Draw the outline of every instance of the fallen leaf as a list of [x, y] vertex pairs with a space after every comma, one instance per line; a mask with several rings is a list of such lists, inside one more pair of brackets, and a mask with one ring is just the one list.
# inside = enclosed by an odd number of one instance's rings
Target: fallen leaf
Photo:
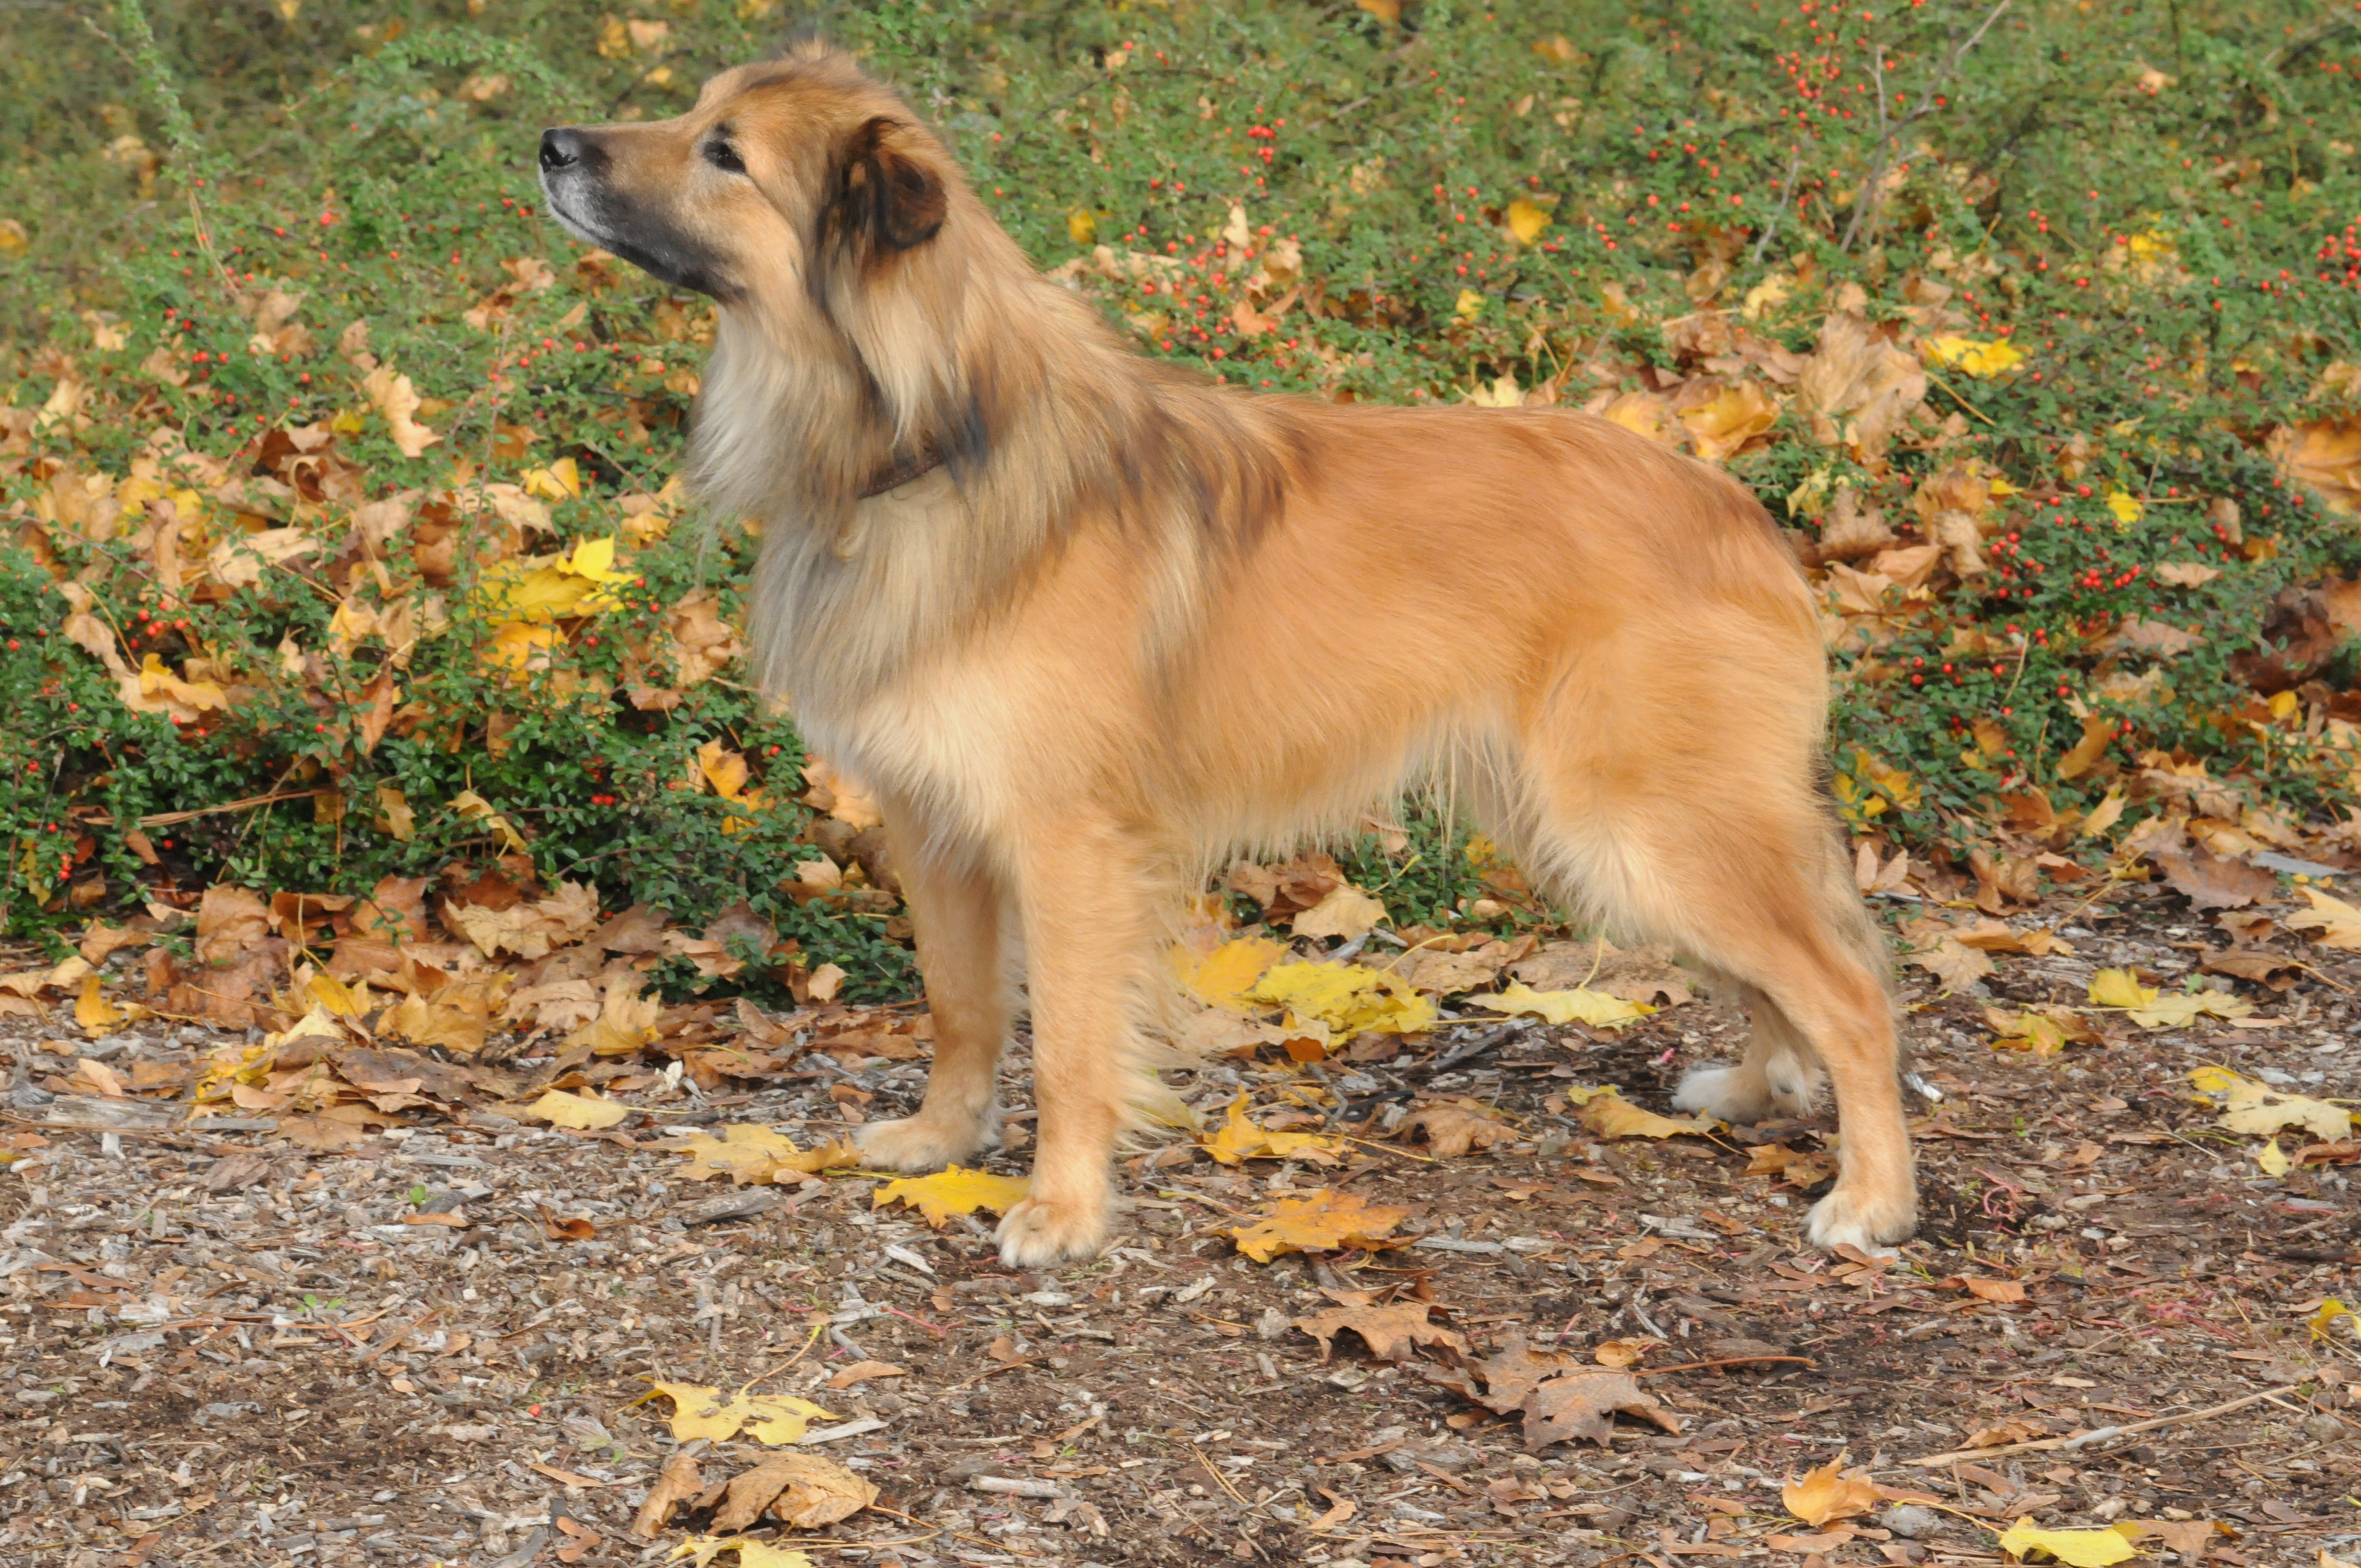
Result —
[[1389, 917], [1382, 902], [1346, 883], [1330, 891], [1318, 904], [1293, 916], [1290, 927], [1295, 937], [1309, 938], [1336, 938], [1349, 939], [1362, 937]]
[[956, 1215], [972, 1213], [980, 1207], [1004, 1215], [1029, 1192], [1029, 1179], [1000, 1176], [953, 1165], [940, 1172], [923, 1177], [901, 1179], [885, 1183], [872, 1193], [873, 1209], [898, 1201], [918, 1209], [932, 1225], [939, 1227]]
[[1615, 1413], [1621, 1412], [1648, 1420], [1668, 1432], [1679, 1432], [1678, 1420], [1642, 1390], [1629, 1373], [1592, 1369], [1557, 1377], [1539, 1385], [1523, 1403], [1526, 1448], [1531, 1453], [1558, 1442], [1583, 1439], [1609, 1447]]
[[427, 446], [440, 443], [441, 435], [414, 421], [422, 400], [408, 376], [396, 374], [390, 365], [381, 365], [367, 374], [361, 387], [386, 422], [395, 444], [405, 457], [419, 458]]
[[1707, 462], [1719, 464], [1741, 450], [1750, 440], [1771, 430], [1780, 415], [1779, 404], [1759, 383], [1745, 378], [1720, 385], [1709, 397], [1676, 402], [1677, 418], [1688, 432], [1696, 455]]
[[1599, 1365], [1617, 1370], [1626, 1369], [1640, 1363], [1651, 1351], [1663, 1347], [1665, 1342], [1651, 1336], [1631, 1336], [1603, 1341], [1592, 1349], [1593, 1360]]
[[104, 1034], [120, 1025], [126, 1018], [124, 1012], [102, 994], [100, 975], [92, 973], [83, 976], [74, 1011], [77, 1024], [88, 1034], [93, 1036]]
[[2048, 1436], [2048, 1427], [2043, 1423], [2027, 1418], [2002, 1422], [1995, 1426], [1978, 1428], [1971, 1432], [1965, 1441], [1964, 1447], [1975, 1449], [2004, 1446]]
[[2312, 887], [2301, 888], [2312, 907], [2284, 917], [2281, 923], [2291, 928], [2320, 932], [2314, 940], [2332, 948], [2361, 950], [2361, 908]]
[[1510, 201], [1503, 214], [1506, 225], [1521, 244], [1530, 245], [1535, 242], [1551, 221], [1549, 210], [1521, 197]]
[[802, 772], [811, 792], [805, 802], [855, 828], [862, 829], [879, 825], [883, 820], [882, 812], [862, 782], [838, 770], [826, 759], [816, 754], [808, 755]]
[[691, 1157], [680, 1174], [689, 1179], [705, 1179], [726, 1175], [737, 1185], [774, 1182], [781, 1172], [813, 1174], [832, 1167], [856, 1167], [860, 1162], [858, 1150], [840, 1141], [819, 1146], [809, 1151], [799, 1150], [792, 1139], [768, 1127], [752, 1124], [729, 1124], [720, 1128], [719, 1138], [702, 1129], [686, 1132], [678, 1141], [661, 1146]]
[[1833, 1180], [1839, 1170], [1839, 1160], [1832, 1151], [1798, 1151], [1783, 1144], [1758, 1145], [1750, 1149], [1750, 1164], [1741, 1175], [1771, 1175], [1806, 1190], [1822, 1182]]
[[1580, 1120], [1588, 1130], [1602, 1138], [1645, 1137], [1657, 1138], [1709, 1132], [1718, 1124], [1709, 1116], [1686, 1120], [1664, 1116], [1630, 1103], [1611, 1086], [1568, 1091], [1569, 1102], [1580, 1098]]
[[719, 1552], [736, 1552], [739, 1568], [816, 1568], [812, 1559], [801, 1551], [779, 1547], [769, 1542], [743, 1537], [727, 1538], [699, 1535], [679, 1543], [666, 1561], [690, 1560], [693, 1568], [706, 1568]]
[[1269, 1212], [1247, 1225], [1227, 1229], [1241, 1253], [1257, 1262], [1267, 1263], [1283, 1254], [1401, 1245], [1387, 1238], [1411, 1212], [1407, 1206], [1372, 1205], [1358, 1194], [1323, 1188], [1281, 1198]]
[[1911, 954], [1908, 963], [1935, 974], [1949, 991], [1963, 991], [1992, 973], [1997, 968], [1984, 951], [1963, 943], [1957, 936], [1947, 934], [1939, 938], [1932, 948]]
[[1316, 1134], [1274, 1131], [1263, 1128], [1246, 1117], [1248, 1097], [1243, 1091], [1228, 1105], [1226, 1124], [1212, 1137], [1204, 1140], [1198, 1146], [1221, 1164], [1235, 1166], [1248, 1158], [1307, 1159], [1323, 1165], [1334, 1165], [1346, 1147], [1344, 1139]]
[[1310, 962], [1279, 963], [1267, 970], [1245, 995], [1251, 1001], [1286, 1007], [1290, 1014], [1323, 1023], [1339, 1039], [1361, 1033], [1411, 1033], [1431, 1026], [1438, 1015], [1434, 1004], [1397, 976], [1358, 966]]
[[1228, 940], [1203, 951], [1188, 943], [1175, 945], [1167, 959], [1185, 988], [1206, 1004], [1248, 1012], [1254, 1006], [1249, 995], [1265, 973], [1287, 956], [1287, 945], [1262, 936]]
[[2190, 1076], [2191, 1084], [2224, 1106], [2219, 1124], [2231, 1131], [2252, 1135], [2272, 1135], [2289, 1126], [2300, 1126], [2323, 1143], [2338, 1143], [2352, 1137], [2351, 1114], [2342, 1107], [2304, 1096], [2286, 1093], [2213, 1065], [2194, 1069]]
[[1577, 1022], [1593, 1026], [1618, 1027], [1653, 1014], [1658, 1009], [1584, 987], [1550, 992], [1537, 992], [1520, 981], [1513, 981], [1494, 996], [1469, 996], [1469, 1002], [1499, 1013], [1538, 1015], [1552, 1024], [1560, 1025]]
[[1404, 1122], [1402, 1130], [1422, 1129], [1432, 1154], [1439, 1157], [1458, 1157], [1475, 1149], [1488, 1149], [1496, 1145], [1513, 1143], [1521, 1135], [1518, 1129], [1466, 1105], [1427, 1105], [1415, 1110]]
[[2099, 1037], [2080, 1016], [2063, 1008], [2041, 1008], [2015, 1012], [1988, 1007], [1983, 1010], [1983, 1019], [1994, 1032], [1993, 1047], [2027, 1050], [2037, 1056], [2058, 1055], [2070, 1042], [2090, 1042]]
[[1840, 1475], [1839, 1462], [1833, 1461], [1798, 1479], [1790, 1478], [1782, 1486], [1782, 1500], [1791, 1514], [1817, 1530], [1835, 1519], [1857, 1516], [1877, 1510], [1883, 1500], [1880, 1492], [1864, 1470]]
[[2103, 1568], [2136, 1555], [2136, 1549], [2122, 1533], [2111, 1529], [2070, 1530], [2038, 1530], [2028, 1516], [1999, 1536], [1997, 1544], [2003, 1551], [2023, 1562], [2032, 1552], [2044, 1552], [2072, 1568]]
[[2273, 1136], [2257, 1155], [2257, 1164], [2265, 1175], [2274, 1178], [2283, 1177], [2292, 1166], [2291, 1159]]
[[698, 1497], [704, 1490], [697, 1457], [685, 1453], [676, 1453], [667, 1461], [656, 1483], [634, 1517], [631, 1532], [643, 1539], [654, 1540], [668, 1522], [674, 1508]]
[[1989, 378], [2022, 362], [2026, 356], [2007, 339], [1978, 340], [1959, 336], [1941, 336], [1926, 341], [1928, 356], [1938, 364], [1961, 370], [1977, 378]]
[[747, 1430], [765, 1444], [783, 1445], [799, 1441], [811, 1419], [834, 1420], [833, 1413], [812, 1402], [789, 1396], [770, 1395], [750, 1396], [745, 1390], [723, 1398], [718, 1387], [656, 1382], [653, 1389], [674, 1400], [675, 1410], [669, 1423], [675, 1439], [685, 1442], [698, 1438], [722, 1442]]
[[2239, 861], [2214, 856], [2201, 848], [2188, 851], [2158, 850], [2150, 857], [2165, 873], [2168, 883], [2189, 898], [2193, 907], [2201, 911], [2240, 907], [2274, 894], [2278, 887], [2277, 878], [2270, 872]]
[[2096, 971], [2089, 983], [2089, 998], [2093, 1004], [2124, 1012], [2132, 1021], [2152, 1030], [2184, 1027], [2201, 1014], [2231, 1020], [2253, 1014], [2253, 1004], [2243, 998], [2214, 991], [2167, 993], [2139, 984], [2130, 970], [2110, 969]]
[[1965, 1277], [1959, 1282], [1971, 1294], [1981, 1299], [1997, 1304], [2021, 1304], [2028, 1299], [2026, 1288], [2020, 1281], [1991, 1277]]
[[2323, 420], [2283, 426], [2273, 433], [2268, 446], [2272, 455], [2297, 479], [2311, 488], [2331, 510], [2347, 516], [2361, 515], [2361, 416]]
[[870, 1506], [878, 1497], [878, 1487], [840, 1464], [815, 1454], [778, 1454], [729, 1482], [711, 1522], [716, 1530], [735, 1531], [750, 1527], [767, 1511], [796, 1530], [816, 1530], [846, 1519]]
[[597, 1130], [613, 1126], [631, 1113], [633, 1107], [598, 1098], [579, 1095], [551, 1089], [532, 1103], [520, 1108], [520, 1113], [538, 1117], [558, 1126], [579, 1130]]
[[1388, 1361], [1405, 1361], [1415, 1345], [1443, 1345], [1465, 1353], [1468, 1347], [1463, 1336], [1448, 1328], [1428, 1321], [1429, 1306], [1423, 1302], [1403, 1301], [1389, 1305], [1343, 1306], [1293, 1321], [1293, 1326], [1320, 1342], [1322, 1361], [1329, 1360], [1334, 1335], [1348, 1330], [1360, 1337], [1375, 1357]]
[[870, 1379], [899, 1377], [907, 1375], [907, 1369], [893, 1364], [873, 1360], [862, 1360], [851, 1365], [835, 1373], [829, 1380], [829, 1387], [840, 1390], [851, 1387]]

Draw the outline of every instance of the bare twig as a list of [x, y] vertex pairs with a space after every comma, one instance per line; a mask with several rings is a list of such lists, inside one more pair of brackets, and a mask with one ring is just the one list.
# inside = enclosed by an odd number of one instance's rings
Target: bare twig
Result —
[[1897, 165], [1893, 154], [1900, 133], [1932, 112], [1938, 93], [1956, 72], [1962, 60], [2008, 8], [2014, 0], [2000, 0], [1975, 30], [1960, 42], [1928, 81], [1916, 105], [1898, 119], [1890, 116], [1886, 103], [1883, 70], [1883, 46], [1872, 51], [1871, 64], [1879, 117], [1879, 135], [1876, 155], [1856, 197], [1852, 213], [1839, 248], [1848, 253], [1879, 200], [1883, 182], [1890, 172], [1914, 160], [1905, 158]]
[[1800, 170], [1801, 150], [1799, 146], [1791, 153], [1791, 163], [1776, 206], [1756, 245], [1752, 258], [1754, 264], [1760, 266], [1790, 199]]
[[2103, 1427], [2078, 1436], [2043, 1439], [1982, 1449], [1956, 1451], [1902, 1462], [1914, 1467], [1934, 1467], [1963, 1461], [1975, 1461], [2023, 1453], [2059, 1451], [2070, 1452], [2137, 1433], [2208, 1420], [2296, 1391], [2301, 1384], [2284, 1386], [2194, 1411], [2118, 1426]]

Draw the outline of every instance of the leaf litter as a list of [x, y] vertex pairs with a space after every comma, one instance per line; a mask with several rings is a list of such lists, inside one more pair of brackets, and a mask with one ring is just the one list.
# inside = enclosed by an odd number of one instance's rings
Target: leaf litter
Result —
[[[1489, 1020], [1353, 1036], [1308, 1066], [1278, 1045], [1183, 1070], [1178, 1090], [1235, 1165], [1187, 1139], [1149, 1146], [1125, 1176], [1144, 1196], [1105, 1259], [1015, 1277], [961, 1221], [993, 1212], [953, 1178], [864, 1178], [842, 1144], [848, 1113], [902, 1113], [922, 1081], [908, 1012], [814, 1006], [801, 1019], [725, 1008], [622, 1021], [631, 1055], [563, 1043], [606, 1012], [598, 988], [538, 1048], [585, 1075], [562, 1093], [630, 1113], [598, 1129], [523, 1118], [536, 1058], [364, 1039], [314, 992], [256, 1042], [141, 1018], [94, 1037], [71, 1019], [84, 975], [25, 987], [76, 1042], [19, 1015], [48, 1104], [139, 1105], [162, 1091], [222, 1107], [126, 1156], [177, 1171], [227, 1240], [302, 1212], [305, 1174], [369, 1207], [366, 1224], [310, 1247], [335, 1274], [271, 1284], [252, 1246], [198, 1263], [299, 1325], [275, 1358], [356, 1369], [347, 1420], [401, 1411], [421, 1435], [353, 1453], [357, 1475], [423, 1442], [443, 1476], [519, 1433], [534, 1465], [583, 1481], [567, 1497], [575, 1522], [729, 1560], [847, 1540], [911, 1540], [1023, 1519], [1115, 1561], [1166, 1561], [1116, 1516], [1215, 1498], [1265, 1544], [1351, 1541], [1354, 1528], [1481, 1560], [1511, 1510], [1583, 1551], [1730, 1519], [1723, 1541], [1831, 1552], [1905, 1503], [1837, 1514], [1787, 1501], [1783, 1433], [1806, 1404], [1854, 1388], [1823, 1417], [1854, 1446], [1837, 1475], [1916, 1497], [1896, 1423], [1949, 1427], [1926, 1445], [1986, 1450], [2217, 1403], [2303, 1363], [2325, 1404], [2223, 1419], [2202, 1430], [2264, 1436], [2235, 1457], [2273, 1477], [2258, 1502], [2246, 1471], [2151, 1433], [2158, 1477], [2108, 1492], [2106, 1460], [2044, 1454], [2067, 1483], [1984, 1461], [1926, 1540], [1986, 1550], [2016, 1523], [2159, 1543], [2184, 1523], [2268, 1540], [2327, 1529], [2336, 1454], [2297, 1429], [2361, 1385], [2361, 1343], [2335, 1291], [2339, 1238], [2311, 1227], [2355, 1152], [2336, 1087], [2292, 1082], [2341, 994], [2308, 975], [2268, 1003], [2281, 1016], [2309, 996], [2312, 1021], [2266, 1028], [2202, 1012], [2163, 1032], [2128, 1017], [2164, 996], [2180, 894], [2123, 902], [2117, 937], [2065, 938], [2146, 993], [2094, 1002], [2073, 955], [1983, 934], [1989, 999], [1917, 992], [1916, 1068], [1944, 1096], [1919, 1123], [1930, 1220], [1904, 1270], [1802, 1248], [1798, 1216], [1834, 1166], [1826, 1118], [1723, 1130], [1659, 1111], [1679, 1068], [1733, 1049], [1737, 1021], [1692, 1001], [1617, 1028], [1540, 1024], [1452, 1074], [1431, 1066]], [[122, 1305], [50, 1316], [57, 1375], [127, 1390], [147, 1370], [221, 1401], [268, 1389], [279, 1373], [137, 1350], [146, 1290], [184, 1318], [186, 1281], [107, 1291], [35, 1266], [35, 1288]], [[1161, 1423], [1302, 1447], [1306, 1431], [1351, 1431], [1311, 1456], [1318, 1491], [1281, 1523], [1228, 1500], [1267, 1451], [1201, 1441], [1217, 1478], [1121, 1437]], [[20, 1125], [8, 1152], [60, 1201], [121, 1205], [140, 1253], [152, 1245], [89, 1131]], [[653, 1068], [742, 1053], [792, 1066], [799, 1036], [862, 1076], [712, 1078], [701, 1104]], [[2204, 1137], [2278, 1146], [2287, 1168], [2249, 1190], [2213, 1175]], [[2262, 1264], [2207, 1253], [2206, 1207], [2218, 1192], [2253, 1220]], [[2270, 1359], [2158, 1361], [2102, 1318]], [[1988, 1011], [2060, 1021], [2051, 1053], [1990, 1051]], [[1654, 1469], [1740, 1480], [1741, 1514], [1702, 1509]], [[590, 1309], [504, 1343], [537, 1290]], [[2183, 1039], [2224, 1068], [2153, 1066], [2128, 1042]], [[1391, 1514], [1354, 1464], [1389, 1477], [1440, 1524]], [[855, 1476], [796, 1492], [778, 1460], [810, 1457]], [[400, 1305], [351, 1294], [379, 1256], [399, 1267]], [[272, 940], [269, 901], [221, 906], [254, 936]], [[1591, 974], [1592, 944], [1565, 943], [1556, 991]], [[2021, 1142], [2008, 1129], [2037, 1102], [2060, 1120]], [[1338, 1534], [1298, 1534], [1341, 1500], [1358, 1500]], [[708, 1222], [714, 1193], [776, 1205]], [[502, 1392], [452, 1413], [463, 1373]], [[964, 1436], [1010, 1432], [971, 1474]], [[904, 1479], [903, 1463], [971, 1479], [936, 1487]], [[1480, 956], [1495, 984], [1532, 957]], [[1016, 1189], [1024, 1156], [979, 1173]], [[331, 1277], [346, 1306], [302, 1306]], [[320, 1121], [355, 1135], [304, 1143]], [[56, 963], [4, 966], [46, 982]]]

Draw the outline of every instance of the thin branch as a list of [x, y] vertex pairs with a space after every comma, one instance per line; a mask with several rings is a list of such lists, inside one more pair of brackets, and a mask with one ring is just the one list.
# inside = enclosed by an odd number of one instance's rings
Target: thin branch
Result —
[[1752, 259], [1755, 266], [1760, 266], [1790, 199], [1800, 170], [1801, 149], [1798, 146], [1791, 154], [1791, 164], [1777, 203], [1755, 247]]
[[1979, 1461], [2022, 1453], [2080, 1450], [2083, 1447], [2151, 1431], [2208, 1420], [2297, 1391], [2301, 1384], [2285, 1386], [2193, 1411], [2125, 1425], [2103, 1427], [2078, 1436], [2049, 1438], [1981, 1449], [1956, 1451], [1902, 1462], [1915, 1467], [1934, 1467], [1962, 1461]]
[[[1856, 198], [1850, 220], [1839, 248], [1848, 252], [1881, 198], [1881, 188], [1894, 167], [1893, 150], [1896, 136], [1932, 111], [1938, 92], [1954, 76], [1965, 56], [2014, 2], [2000, 0], [1974, 31], [1962, 39], [1927, 82], [1917, 104], [1898, 120], [1890, 119], [1885, 102], [1883, 73], [1883, 45], [1872, 51], [1871, 67], [1876, 88], [1880, 131], [1876, 156]], [[1906, 168], [1913, 159], [1905, 158], [1899, 167]]]

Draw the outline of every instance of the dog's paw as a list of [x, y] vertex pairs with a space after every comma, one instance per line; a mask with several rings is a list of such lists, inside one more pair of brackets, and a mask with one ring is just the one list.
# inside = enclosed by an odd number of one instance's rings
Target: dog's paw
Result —
[[1675, 1109], [1703, 1113], [1733, 1124], [1751, 1125], [1777, 1117], [1798, 1117], [1810, 1114], [1812, 1104], [1808, 1079], [1791, 1062], [1782, 1060], [1770, 1074], [1754, 1072], [1741, 1065], [1696, 1069], [1686, 1074], [1672, 1098]]
[[1672, 1105], [1678, 1111], [1704, 1113], [1719, 1120], [1746, 1126], [1769, 1118], [1774, 1099], [1761, 1077], [1737, 1066], [1695, 1069], [1686, 1074], [1673, 1095]]
[[852, 1139], [867, 1164], [878, 1168], [915, 1172], [930, 1171], [973, 1158], [992, 1141], [989, 1121], [929, 1119], [923, 1112], [911, 1117], [865, 1124], [853, 1132]]
[[1838, 1186], [1810, 1210], [1806, 1229], [1806, 1237], [1814, 1246], [1827, 1250], [1847, 1244], [1866, 1252], [1879, 1251], [1910, 1237], [1917, 1228], [1916, 1191], [1908, 1185], [1883, 1194], [1871, 1194], [1863, 1184], [1840, 1182]]
[[1095, 1255], [1107, 1240], [1108, 1205], [1104, 1196], [1094, 1202], [1053, 1202], [1028, 1197], [1010, 1208], [995, 1233], [1003, 1265], [1014, 1268], [1036, 1268]]

